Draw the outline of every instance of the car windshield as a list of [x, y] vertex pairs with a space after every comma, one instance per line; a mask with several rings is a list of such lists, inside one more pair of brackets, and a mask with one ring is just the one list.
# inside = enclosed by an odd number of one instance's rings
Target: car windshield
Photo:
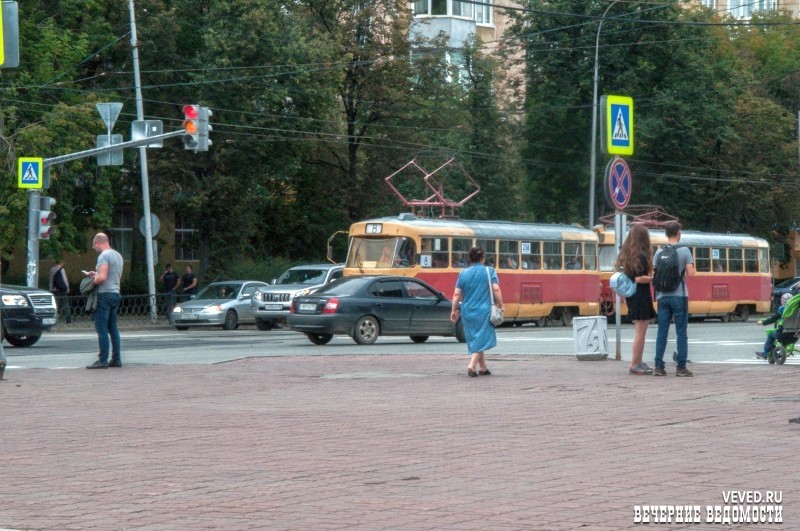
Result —
[[201, 290], [194, 300], [206, 300], [229, 299], [235, 298], [240, 286], [233, 284], [210, 284]]
[[321, 288], [314, 293], [314, 295], [346, 296], [356, 293], [364, 284], [372, 281], [372, 279], [364, 277], [343, 277]]
[[799, 280], [796, 276], [795, 278], [791, 278], [783, 281], [776, 285], [776, 288], [786, 288], [790, 287]]
[[323, 283], [324, 281], [327, 270], [313, 269], [290, 269], [283, 274], [277, 281], [276, 284], [280, 285], [301, 284], [315, 285]]

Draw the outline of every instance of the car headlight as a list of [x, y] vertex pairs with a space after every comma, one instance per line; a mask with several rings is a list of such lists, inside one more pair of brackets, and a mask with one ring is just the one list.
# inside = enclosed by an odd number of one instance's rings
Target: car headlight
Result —
[[175, 306], [172, 310], [173, 313], [180, 313], [182, 312], [182, 308], [179, 306]]
[[262, 301], [263, 303], [263, 292], [259, 291], [256, 291], [253, 298], [258, 301]]
[[311, 292], [311, 289], [307, 289], [309, 288], [298, 291], [293, 295], [293, 299], [294, 298], [307, 295]]
[[28, 307], [29, 305], [25, 297], [21, 295], [8, 294], [2, 296], [2, 302], [4, 306], [19, 307]]

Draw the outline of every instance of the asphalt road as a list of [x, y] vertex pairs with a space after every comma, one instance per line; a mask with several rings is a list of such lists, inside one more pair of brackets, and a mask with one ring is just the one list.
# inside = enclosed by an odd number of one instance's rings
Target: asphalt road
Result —
[[[154, 329], [123, 330], [123, 362], [128, 365], [179, 364], [212, 364], [252, 357], [287, 356], [336, 356], [396, 354], [415, 356], [424, 355], [450, 355], [466, 357], [466, 346], [451, 338], [433, 337], [423, 344], [415, 344], [405, 337], [383, 337], [373, 346], [358, 346], [349, 337], [337, 336], [327, 346], [312, 345], [304, 335], [286, 330], [259, 331], [252, 327], [242, 327], [234, 332], [214, 329], [179, 332], [166, 326]], [[697, 363], [767, 364], [754, 358], [754, 351], [760, 349], [765, 338], [764, 329], [753, 320], [743, 323], [698, 322], [689, 324], [690, 361]], [[47, 332], [35, 346], [27, 348], [17, 348], [4, 344], [4, 350], [8, 360], [8, 370], [43, 368], [58, 369], [81, 368], [96, 359], [97, 339], [93, 329]], [[540, 328], [527, 325], [522, 327], [499, 328], [498, 333], [498, 347], [489, 352], [489, 356], [551, 355], [558, 356], [575, 356], [575, 349], [572, 328], [563, 326]], [[629, 360], [633, 329], [631, 325], [622, 325], [620, 346], [622, 360]], [[651, 325], [648, 332], [644, 361], [653, 361], [657, 325]], [[607, 332], [609, 358], [616, 356], [616, 329], [612, 323]], [[675, 348], [673, 327], [667, 357], [668, 363]], [[800, 359], [788, 358], [787, 365], [800, 365]]]

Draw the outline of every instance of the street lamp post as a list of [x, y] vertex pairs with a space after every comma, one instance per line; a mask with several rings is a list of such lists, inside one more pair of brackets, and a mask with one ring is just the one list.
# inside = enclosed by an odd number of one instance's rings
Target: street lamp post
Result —
[[596, 168], [596, 149], [598, 101], [599, 65], [598, 66], [600, 32], [607, 13], [619, 0], [614, 0], [605, 10], [598, 25], [596, 36], [596, 41], [594, 63], [593, 94], [592, 120], [591, 129], [590, 179], [589, 227], [591, 228], [594, 224], [595, 218], [595, 190]]

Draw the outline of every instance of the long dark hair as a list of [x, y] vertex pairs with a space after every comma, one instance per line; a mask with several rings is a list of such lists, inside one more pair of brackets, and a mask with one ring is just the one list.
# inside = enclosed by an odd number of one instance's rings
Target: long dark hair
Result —
[[649, 232], [645, 226], [640, 224], [634, 224], [631, 227], [618, 255], [616, 267], [621, 268], [626, 275], [633, 277], [639, 271], [644, 257], [648, 275], [653, 269], [653, 265]]

